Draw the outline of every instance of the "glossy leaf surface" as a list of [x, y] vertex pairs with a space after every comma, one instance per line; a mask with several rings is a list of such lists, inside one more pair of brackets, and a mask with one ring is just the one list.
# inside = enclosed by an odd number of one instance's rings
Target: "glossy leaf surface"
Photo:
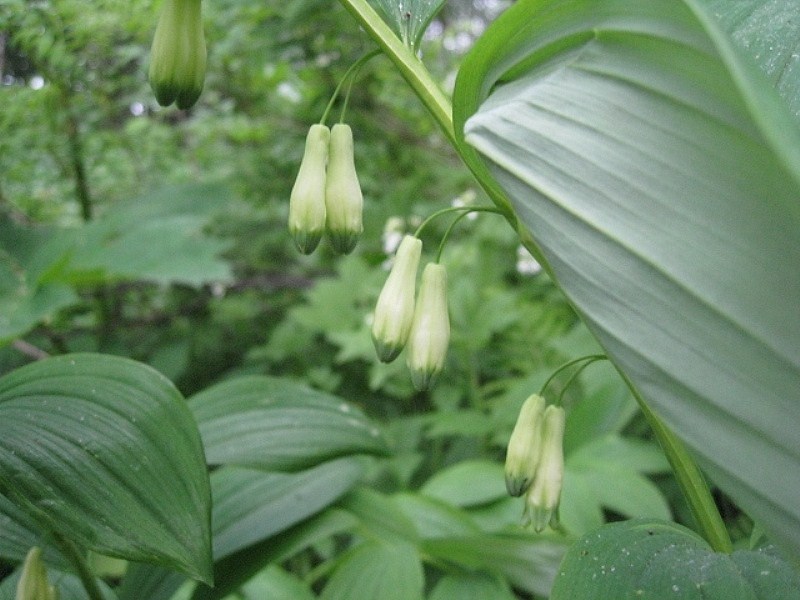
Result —
[[19, 369], [0, 379], [0, 491], [37, 522], [43, 530], [54, 530], [85, 547], [104, 554], [165, 565], [204, 580], [210, 580], [210, 497], [208, 477], [197, 427], [179, 392], [161, 374], [135, 361], [104, 355], [76, 354], [44, 360]]

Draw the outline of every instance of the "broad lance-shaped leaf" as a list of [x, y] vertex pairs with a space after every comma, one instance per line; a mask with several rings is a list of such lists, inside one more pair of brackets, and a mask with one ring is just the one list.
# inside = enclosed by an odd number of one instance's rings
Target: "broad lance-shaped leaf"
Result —
[[358, 409], [338, 398], [284, 379], [254, 376], [235, 379], [218, 384], [192, 397], [189, 406], [198, 422], [209, 464], [232, 464], [270, 470], [296, 470], [315, 465], [332, 458], [350, 454], [385, 454], [388, 450], [379, 430]]
[[40, 361], [14, 371], [0, 379], [0, 491], [31, 516], [45, 530], [55, 530], [80, 545], [112, 556], [161, 564], [206, 581], [211, 581], [210, 491], [201, 442], [194, 420], [179, 392], [161, 374], [142, 364], [126, 359], [104, 355], [74, 354]]
[[800, 553], [800, 439], [795, 428], [800, 419], [800, 183], [800, 132], [780, 99], [754, 67], [739, 56], [716, 22], [695, 1], [525, 0], [514, 5], [486, 33], [462, 66], [455, 98], [456, 127], [465, 126], [466, 140], [482, 153], [544, 255], [557, 280], [613, 360], [641, 394], [692, 449], [714, 480], [781, 542]]
[[800, 574], [787, 563], [774, 554], [774, 548], [755, 551], [737, 551], [731, 554], [715, 554], [705, 541], [689, 530], [677, 524], [654, 520], [637, 519], [625, 522], [611, 523], [589, 533], [572, 545], [564, 558], [550, 596], [551, 600], [592, 600], [598, 598], [672, 598], [706, 600], [768, 600], [796, 598], [800, 585]]

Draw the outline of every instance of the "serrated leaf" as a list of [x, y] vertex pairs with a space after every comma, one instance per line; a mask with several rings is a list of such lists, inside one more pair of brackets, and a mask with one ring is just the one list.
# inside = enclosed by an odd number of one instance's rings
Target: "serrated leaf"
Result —
[[212, 214], [229, 200], [231, 194], [224, 186], [212, 184], [191, 184], [182, 186], [168, 187], [116, 204], [112, 210], [95, 220], [72, 232], [73, 247], [69, 268], [76, 272], [99, 272], [110, 278], [139, 279], [164, 283], [179, 282], [196, 286], [206, 282], [224, 280], [230, 277], [230, 268], [218, 258], [228, 245], [222, 241], [205, 235], [203, 230], [210, 220]]
[[795, 598], [800, 587], [800, 574], [781, 559], [764, 551], [737, 551], [730, 555], [714, 553], [705, 541], [689, 530], [674, 523], [640, 519], [626, 522], [608, 524], [586, 535], [573, 545], [565, 556], [550, 597], [554, 600], [586, 600], [598, 598], [678, 598], [690, 600], [770, 600]]
[[712, 17], [694, 0], [672, 2], [601, 0], [552, 1], [522, 0], [493, 25], [463, 65], [454, 103], [457, 129], [477, 109], [466, 125], [467, 139], [482, 153], [560, 284], [611, 358], [643, 397], [691, 448], [716, 483], [784, 543], [800, 551], [800, 480], [785, 475], [800, 470], [800, 441], [793, 427], [800, 418], [800, 363], [797, 350], [800, 345], [800, 271], [787, 267], [800, 261], [800, 131], [775, 92], [739, 55]]
[[304, 385], [284, 379], [253, 376], [227, 381], [200, 392], [189, 400], [189, 406], [197, 420], [209, 464], [228, 464], [275, 470], [297, 470], [340, 456], [359, 453], [386, 454], [388, 450], [379, 429], [357, 408], [337, 397], [314, 390]]
[[0, 491], [33, 518], [44, 530], [54, 530], [88, 549], [131, 560], [160, 563], [204, 580], [210, 580], [210, 496], [207, 472], [197, 428], [179, 392], [160, 373], [132, 360], [103, 355], [75, 354], [39, 361], [0, 378]]

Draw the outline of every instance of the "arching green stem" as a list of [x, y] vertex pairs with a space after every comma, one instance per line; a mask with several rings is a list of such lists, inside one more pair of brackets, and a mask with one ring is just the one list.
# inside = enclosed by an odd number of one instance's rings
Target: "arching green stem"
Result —
[[[381, 53], [381, 49], [375, 49], [366, 54], [361, 57], [351, 65], [337, 85], [333, 93], [319, 122], [321, 124], [325, 124], [335, 102], [345, 82], [347, 82], [351, 75], [354, 75], [367, 61]], [[344, 114], [344, 110], [343, 108], [342, 118]], [[348, 98], [349, 96], [349, 88], [348, 90]]]
[[603, 356], [596, 356], [589, 359], [581, 365], [572, 373], [560, 392], [555, 402], [557, 406], [563, 406], [563, 397], [566, 391], [575, 379], [580, 375], [582, 371], [595, 362], [602, 360], [607, 360], [607, 357]]
[[[548, 378], [541, 387], [538, 396], [544, 396], [547, 387], [561, 372], [578, 363], [586, 361], [590, 361], [586, 366], [592, 362], [608, 358], [603, 354], [594, 354], [592, 355], [588, 355], [573, 359], [559, 366]], [[582, 368], [578, 371], [582, 370]]]
[[477, 207], [473, 208], [463, 207], [453, 207], [456, 208], [469, 208], [465, 210], [452, 221], [446, 230], [440, 242], [436, 257], [436, 263], [440, 262], [441, 256], [446, 242], [455, 226], [465, 217], [472, 213], [483, 212], [497, 214], [502, 214], [500, 210], [494, 207]]

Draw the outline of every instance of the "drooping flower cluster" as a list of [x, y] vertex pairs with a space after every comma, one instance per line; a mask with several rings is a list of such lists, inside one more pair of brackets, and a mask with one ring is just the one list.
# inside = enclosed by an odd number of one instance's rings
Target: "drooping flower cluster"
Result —
[[149, 78], [151, 87], [159, 104], [163, 106], [170, 106], [174, 101], [179, 109], [187, 109], [194, 105], [203, 90], [206, 65], [206, 48], [202, 22], [201, 0], [165, 0], [156, 29], [151, 49], [151, 58], [149, 70]]
[[352, 129], [347, 125], [339, 122], [330, 129], [322, 124], [312, 125], [307, 135], [305, 151], [297, 177], [290, 196], [289, 217], [289, 229], [300, 252], [310, 255], [315, 249], [325, 231], [335, 251], [342, 254], [348, 254], [354, 249], [363, 230], [362, 220], [363, 198], [355, 167]]
[[563, 407], [552, 405], [545, 407], [544, 399], [535, 393], [529, 397], [523, 405], [508, 445], [505, 467], [506, 488], [511, 496], [525, 495], [525, 521], [533, 525], [535, 531], [541, 531], [553, 520], [559, 503], [564, 473], [563, 441], [565, 422], [565, 413]]
[[372, 337], [379, 359], [384, 362], [391, 362], [406, 348], [406, 360], [414, 387], [420, 391], [429, 389], [443, 368], [449, 343], [450, 330], [447, 300], [445, 267], [437, 263], [428, 263], [423, 271], [418, 297], [415, 301], [416, 279], [423, 242], [414, 236], [406, 235], [398, 247], [394, 262], [377, 302], [372, 327]]

